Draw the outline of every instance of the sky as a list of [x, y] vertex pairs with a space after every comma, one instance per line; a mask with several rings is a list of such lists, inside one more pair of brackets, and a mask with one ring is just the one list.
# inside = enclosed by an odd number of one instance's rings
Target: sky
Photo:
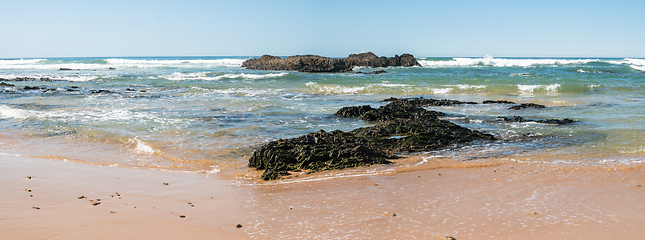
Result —
[[335, 57], [341, 57], [349, 54], [370, 51], [383, 56], [410, 53], [418, 57], [480, 57], [487, 55], [498, 57], [617, 57], [645, 58], [645, 0], [584, 1], [549, 0], [531, 1], [469, 1], [459, 0], [427, 1], [354, 1], [350, 0], [306, 1], [253, 1], [249, 0], [207, 1], [190, 0], [176, 1], [119, 1], [52, 1], [22, 0], [18, 1], [0, 1], [0, 58], [75, 57], [178, 56], [242, 56], [312, 54]]

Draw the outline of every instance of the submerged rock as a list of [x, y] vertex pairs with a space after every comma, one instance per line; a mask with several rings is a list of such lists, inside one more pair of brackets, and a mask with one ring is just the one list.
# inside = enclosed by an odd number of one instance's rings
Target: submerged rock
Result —
[[345, 58], [332, 58], [315, 55], [297, 55], [284, 58], [268, 55], [264, 55], [259, 58], [249, 59], [243, 62], [241, 67], [249, 69], [266, 70], [280, 70], [304, 72], [346, 72], [351, 71], [355, 66], [374, 67], [381, 67], [398, 66], [407, 67], [420, 65], [411, 54], [404, 54], [400, 56], [397, 55], [389, 58], [385, 57], [379, 57], [370, 51], [366, 53], [352, 54]]
[[357, 118], [378, 123], [374, 126], [359, 128], [349, 132], [338, 131], [326, 132], [322, 130], [296, 138], [275, 140], [265, 145], [255, 152], [249, 160], [249, 166], [265, 171], [261, 178], [265, 180], [273, 180], [289, 174], [294, 171], [307, 172], [313, 172], [362, 166], [391, 163], [388, 159], [397, 159], [396, 152], [410, 152], [435, 150], [457, 144], [465, 143], [477, 140], [496, 140], [493, 136], [459, 126], [448, 121], [437, 119], [446, 114], [421, 108], [429, 104], [445, 103], [452, 102], [447, 100], [419, 99], [390, 99], [386, 100], [390, 104], [375, 109], [368, 105], [341, 108], [335, 115], [341, 117]]
[[530, 108], [546, 108], [546, 106], [538, 104], [530, 103], [522, 103], [524, 104], [517, 105], [509, 108], [509, 109], [514, 110], [518, 110]]

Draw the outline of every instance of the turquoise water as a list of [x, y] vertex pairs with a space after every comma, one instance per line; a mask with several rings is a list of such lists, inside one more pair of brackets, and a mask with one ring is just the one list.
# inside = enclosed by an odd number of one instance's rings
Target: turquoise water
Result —
[[[447, 119], [464, 126], [493, 134], [502, 140], [494, 143], [484, 143], [421, 154], [450, 156], [457, 161], [478, 161], [485, 157], [523, 155], [549, 151], [609, 155], [628, 163], [639, 159], [625, 155], [645, 153], [645, 59], [600, 59], [494, 58], [487, 56], [482, 58], [418, 58], [423, 67], [387, 68], [385, 74], [369, 75], [352, 73], [318, 74], [281, 71], [263, 71], [242, 69], [238, 66], [249, 57], [183, 57], [0, 59], [0, 80], [13, 86], [0, 86], [0, 128], [9, 143], [10, 136], [45, 145], [38, 153], [23, 147], [5, 147], [4, 151], [26, 155], [36, 155], [91, 163], [217, 171], [227, 168], [243, 168], [250, 154], [264, 143], [280, 138], [289, 138], [320, 130], [350, 130], [370, 124], [359, 120], [338, 118], [332, 115], [341, 107], [368, 104], [376, 107], [385, 104], [379, 101], [391, 97], [420, 97], [468, 101], [507, 100], [519, 103], [531, 102], [547, 105], [548, 109], [509, 110], [507, 105], [500, 104], [441, 107], [431, 109], [449, 113]], [[577, 120], [576, 124], [560, 126], [531, 123], [502, 123], [495, 120], [499, 116], [520, 116], [531, 119], [552, 118], [569, 118]], [[25, 90], [26, 85], [40, 89]], [[8, 81], [27, 77], [26, 81]]]

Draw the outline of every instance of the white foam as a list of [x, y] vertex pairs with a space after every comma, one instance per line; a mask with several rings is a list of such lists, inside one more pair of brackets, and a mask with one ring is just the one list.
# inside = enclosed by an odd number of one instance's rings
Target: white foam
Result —
[[284, 72], [279, 73], [259, 74], [248, 74], [244, 73], [236, 74], [225, 74], [223, 75], [210, 77], [208, 76], [209, 72], [189, 73], [184, 73], [176, 72], [169, 75], [159, 76], [166, 79], [178, 81], [183, 80], [201, 80], [212, 81], [224, 79], [234, 79], [238, 78], [247, 79], [255, 79], [272, 78], [284, 76], [288, 74]]
[[156, 152], [153, 148], [146, 144], [141, 140], [137, 137], [135, 137], [128, 142], [135, 144], [136, 144], [135, 149], [136, 152], [137, 150], [137, 153], [145, 155], [151, 155], [155, 153]]
[[126, 59], [113, 58], [104, 60], [108, 64], [71, 62], [67, 63], [42, 63], [48, 59], [7, 60], [0, 60], [0, 69], [44, 69], [55, 70], [63, 68], [72, 69], [90, 70], [116, 68], [147, 68], [170, 67], [216, 67], [220, 66], [231, 67], [238, 67], [247, 59], [203, 59], [175, 60], [137, 59]]
[[0, 69], [2, 69], [21, 68], [21, 66], [26, 66], [33, 65], [42, 61], [44, 61], [47, 59], [17, 59], [15, 60], [0, 60]]
[[641, 71], [645, 71], [645, 59], [637, 59], [628, 58], [624, 59], [629, 65], [629, 66], [633, 68]]
[[586, 63], [594, 61], [598, 61], [598, 59], [579, 59], [575, 60], [569, 59], [517, 59], [495, 58], [487, 54], [484, 58], [453, 58], [452, 60], [446, 61], [417, 60], [424, 67], [455, 67], [478, 66], [509, 67], [513, 66], [522, 67], [526, 67], [538, 65], [550, 65], [567, 64]]
[[0, 105], [0, 117], [6, 119], [10, 118], [21, 119], [27, 118], [33, 115], [32, 111], [19, 109], [8, 107], [9, 106]]
[[553, 92], [557, 92], [557, 91], [560, 87], [560, 85], [558, 84], [552, 84], [550, 85], [517, 85], [518, 89], [523, 92], [534, 92], [537, 90], [541, 90]]
[[485, 85], [471, 85], [463, 84], [459, 84], [457, 85], [450, 85], [448, 86], [453, 86], [458, 88], [461, 89], [465, 90], [470, 89], [480, 89], [488, 87]]
[[210, 67], [223, 66], [234, 67], [238, 67], [247, 59], [191, 59], [181, 60], [183, 59], [164, 60], [150, 59], [152, 60], [132, 59], [125, 59], [114, 58], [110, 59], [103, 59], [111, 66], [146, 68], [153, 67], [182, 67], [191, 66]]
[[387, 87], [409, 87], [413, 85], [403, 84], [394, 84], [386, 83], [383, 83], [379, 84], [380, 86]]
[[431, 88], [431, 90], [433, 93], [434, 94], [450, 94], [448, 93], [452, 92], [453, 88]]

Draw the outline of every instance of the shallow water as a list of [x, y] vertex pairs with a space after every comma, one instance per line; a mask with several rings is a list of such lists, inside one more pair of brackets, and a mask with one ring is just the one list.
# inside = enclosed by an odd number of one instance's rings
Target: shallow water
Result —
[[[586, 59], [494, 58], [487, 56], [483, 58], [419, 58], [422, 67], [400, 68], [387, 68], [385, 74], [371, 75], [351, 73], [319, 74], [278, 71], [247, 70], [238, 67], [247, 57], [69, 58], [27, 59], [0, 59], [0, 80], [13, 86], [0, 86], [0, 123], [3, 151], [7, 152], [98, 164], [199, 171], [246, 172], [245, 162], [255, 149], [270, 140], [295, 137], [322, 129], [328, 131], [339, 129], [345, 131], [369, 125], [363, 121], [336, 117], [332, 114], [341, 107], [368, 104], [376, 107], [384, 104], [381, 100], [391, 97], [420, 97], [468, 101], [507, 100], [519, 103], [537, 103], [547, 105], [546, 109], [509, 110], [506, 104], [466, 105], [430, 108], [450, 114], [445, 119], [470, 128], [490, 133], [502, 140], [495, 142], [478, 142], [435, 152], [422, 153], [416, 162], [397, 164], [425, 164], [442, 159], [453, 161], [485, 161], [495, 157], [530, 155], [549, 151], [600, 156], [628, 164], [641, 158], [632, 156], [645, 153], [645, 103], [645, 59]], [[521, 116], [528, 119], [567, 118], [577, 120], [574, 124], [561, 126], [532, 123], [504, 123], [495, 119], [500, 116]], [[597, 157], [587, 157], [587, 161], [598, 161]], [[29, 78], [24, 81], [9, 81], [17, 78]], [[357, 72], [375, 69], [357, 68]], [[392, 167], [375, 167], [389, 171]], [[26, 86], [39, 88], [25, 90]]]

